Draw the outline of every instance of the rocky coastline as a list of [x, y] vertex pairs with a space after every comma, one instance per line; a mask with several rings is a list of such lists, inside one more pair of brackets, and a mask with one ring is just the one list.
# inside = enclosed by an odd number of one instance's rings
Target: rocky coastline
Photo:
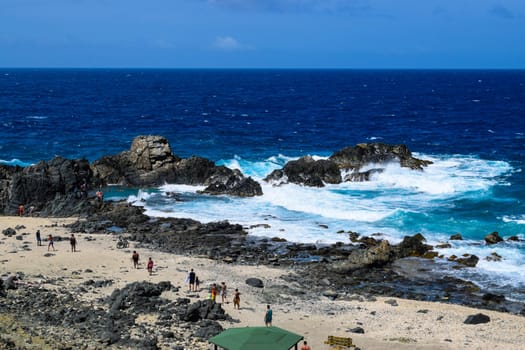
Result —
[[[70, 160], [58, 157], [26, 168], [0, 166], [0, 212], [6, 215], [16, 215], [21, 204], [34, 215], [45, 217], [79, 217], [77, 221], [63, 226], [68, 232], [85, 235], [113, 235], [117, 229], [139, 248], [207, 259], [227, 264], [253, 266], [263, 265], [281, 269], [286, 285], [265, 286], [273, 301], [290, 296], [297, 298], [325, 297], [334, 300], [372, 299], [379, 296], [449, 303], [525, 315], [524, 305], [481, 289], [471, 282], [439, 275], [433, 259], [438, 255], [419, 233], [394, 245], [379, 238], [361, 236], [354, 232], [343, 232], [349, 242], [330, 245], [300, 244], [276, 238], [251, 238], [242, 226], [224, 221], [205, 224], [185, 218], [152, 218], [145, 215], [140, 207], [131, 206], [127, 203], [101, 200], [94, 194], [98, 189], [109, 184], [135, 187], [154, 186], [167, 182], [206, 185], [204, 193], [251, 197], [262, 194], [261, 185], [238, 171], [218, 166], [206, 159], [197, 157], [183, 159], [173, 154], [167, 140], [159, 136], [139, 136], [133, 141], [131, 149], [114, 156], [107, 156], [90, 164], [87, 160]], [[202, 342], [223, 330], [218, 320], [234, 320], [217, 304], [205, 300], [193, 302], [187, 298], [166, 301], [162, 296], [163, 292], [177, 292], [179, 288], [167, 281], [158, 283], [136, 282], [114, 290], [109, 297], [100, 299], [95, 303], [81, 300], [80, 295], [98, 288], [111, 288], [111, 280], [88, 280], [70, 290], [47, 288], [20, 288], [27, 277], [19, 272], [14, 279], [4, 275], [0, 285], [2, 318], [0, 329], [2, 347], [8, 349], [98, 349], [107, 348], [158, 349], [162, 348], [197, 349], [195, 341]], [[269, 175], [265, 180], [277, 186], [290, 182], [316, 187], [344, 181], [367, 181], [371, 173], [381, 171], [381, 164], [395, 161], [416, 171], [422, 171], [430, 162], [414, 158], [404, 145], [361, 144], [338, 151], [327, 160], [316, 161], [306, 156]], [[452, 263], [458, 268], [470, 268], [477, 264], [476, 256], [457, 257]], [[140, 314], [157, 314], [155, 324], [135, 322]], [[2, 237], [19, 236], [23, 228], [3, 229]], [[486, 237], [487, 244], [496, 244], [501, 240], [495, 232]], [[379, 164], [375, 168], [360, 172], [364, 164]], [[181, 331], [176, 334], [170, 326], [175, 322]], [[60, 281], [47, 281], [52, 285], [61, 286]], [[14, 340], [13, 334], [18, 334], [23, 341]], [[340, 170], [348, 170], [343, 178]], [[251, 283], [257, 283], [256, 275]]]

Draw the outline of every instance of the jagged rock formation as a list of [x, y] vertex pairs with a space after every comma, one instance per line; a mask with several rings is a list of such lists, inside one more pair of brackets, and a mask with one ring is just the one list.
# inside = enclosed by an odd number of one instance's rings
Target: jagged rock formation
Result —
[[[403, 167], [407, 167], [414, 170], [421, 170], [433, 162], [413, 157], [411, 153], [405, 145], [389, 145], [382, 143], [370, 143], [366, 144], [359, 144], [353, 147], [346, 147], [336, 152], [326, 160], [315, 160], [311, 157], [303, 157], [296, 161], [291, 161], [287, 163], [283, 169], [276, 170], [266, 177], [265, 181], [278, 185], [290, 182], [309, 186], [322, 187], [325, 183], [336, 184], [345, 181], [369, 181], [371, 176], [376, 173], [382, 172], [385, 165], [392, 162], [397, 162]], [[374, 168], [363, 171], [359, 170], [368, 165], [374, 165]], [[340, 175], [342, 170], [347, 174], [343, 177]]]
[[130, 149], [114, 156], [106, 156], [94, 162], [92, 166], [95, 177], [102, 183], [141, 187], [146, 186], [156, 186], [166, 183], [200, 185], [209, 186], [202, 192], [212, 194], [227, 194], [241, 196], [253, 196], [262, 195], [262, 190], [259, 183], [250, 178], [246, 178], [239, 170], [233, 170], [223, 166], [217, 166], [210, 160], [194, 156], [186, 159], [174, 155], [166, 138], [159, 136], [138, 136], [133, 141]]

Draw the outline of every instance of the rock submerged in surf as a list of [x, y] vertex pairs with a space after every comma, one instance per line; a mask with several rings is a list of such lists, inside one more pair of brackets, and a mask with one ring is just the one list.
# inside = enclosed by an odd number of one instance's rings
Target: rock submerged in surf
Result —
[[[289, 183], [294, 183], [314, 187], [323, 187], [325, 183], [336, 184], [343, 182], [358, 182], [369, 181], [373, 175], [383, 172], [386, 165], [392, 163], [396, 163], [403, 167], [420, 171], [433, 162], [413, 157], [406, 145], [390, 145], [382, 143], [362, 143], [352, 147], [346, 147], [334, 153], [327, 159], [315, 160], [309, 155], [296, 160], [288, 162], [282, 169], [275, 170], [263, 180], [278, 185]], [[374, 165], [371, 169], [363, 170], [367, 165]], [[345, 175], [341, 175], [342, 171]]]

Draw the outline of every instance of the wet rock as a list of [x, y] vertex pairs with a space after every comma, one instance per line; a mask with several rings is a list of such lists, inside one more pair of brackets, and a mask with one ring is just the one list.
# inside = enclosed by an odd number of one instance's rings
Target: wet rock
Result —
[[458, 234], [455, 234], [451, 236], [450, 235], [450, 240], [463, 240], [462, 235], [460, 233], [456, 233]]
[[490, 293], [487, 293], [483, 295], [482, 298], [485, 302], [498, 303], [505, 301], [505, 297], [502, 295]]
[[486, 235], [484, 239], [486, 243], [490, 245], [492, 244], [496, 244], [504, 240], [500, 237], [498, 232], [493, 232], [487, 235]]
[[382, 143], [362, 143], [352, 147], [346, 147], [334, 153], [329, 159], [337, 164], [340, 169], [359, 169], [368, 164], [379, 164], [383, 165], [392, 162], [398, 163], [403, 167], [407, 167], [416, 170], [421, 170], [433, 162], [414, 158], [406, 145], [390, 145]]
[[399, 243], [396, 248], [396, 255], [398, 258], [402, 258], [410, 256], [422, 256], [430, 250], [432, 250], [432, 246], [423, 243], [427, 240], [419, 233], [413, 236], [405, 236], [402, 242]]
[[335, 162], [327, 160], [315, 160], [310, 156], [305, 156], [298, 159], [299, 160], [289, 161], [281, 170], [275, 170], [264, 179], [264, 181], [269, 182], [275, 185], [279, 185], [290, 182], [291, 183], [301, 184], [314, 187], [324, 187], [324, 183], [336, 184], [341, 183], [342, 179], [340, 170]]
[[479, 259], [477, 256], [469, 254], [465, 254], [463, 257], [455, 259], [456, 262], [462, 265], [469, 267], [475, 267], [477, 264], [479, 260]]
[[502, 260], [502, 256], [501, 256], [495, 252], [492, 252], [490, 255], [485, 258], [485, 260], [490, 261], [494, 261], [498, 262]]

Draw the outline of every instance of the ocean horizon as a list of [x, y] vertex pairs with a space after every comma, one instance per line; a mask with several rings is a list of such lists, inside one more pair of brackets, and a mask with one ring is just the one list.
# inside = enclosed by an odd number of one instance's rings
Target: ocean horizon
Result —
[[[525, 70], [409, 70], [281, 69], [12, 69], [0, 68], [0, 164], [25, 166], [55, 157], [96, 159], [128, 150], [134, 137], [141, 135], [161, 135], [167, 138], [174, 154], [183, 157], [197, 155], [242, 172], [261, 183], [264, 195], [253, 198], [201, 195], [198, 186], [166, 184], [157, 188], [125, 189], [115, 186], [105, 188], [106, 198], [131, 202], [144, 207], [148, 215], [156, 217], [184, 217], [206, 222], [225, 220], [243, 225], [252, 236], [279, 237], [295, 242], [326, 244], [349, 241], [348, 231], [377, 236], [397, 243], [405, 236], [421, 233], [430, 244], [449, 242], [453, 247], [439, 250], [444, 273], [471, 280], [483, 288], [504, 294], [511, 299], [525, 301], [525, 204], [523, 200], [525, 193]], [[407, 145], [415, 157], [433, 161], [423, 172], [414, 171], [391, 164], [369, 181], [313, 188], [290, 184], [276, 187], [261, 180], [273, 170], [281, 168], [289, 161], [307, 155], [322, 159], [345, 147], [367, 142]], [[481, 259], [475, 269], [448, 269], [447, 256], [467, 254], [477, 255]], [[515, 236], [520, 240], [490, 245], [484, 244], [484, 237], [495, 230], [505, 239]], [[451, 242], [450, 236], [459, 232], [465, 240]], [[503, 258], [499, 262], [489, 258], [495, 253]], [[177, 192], [177, 198], [169, 197], [168, 192]]]

